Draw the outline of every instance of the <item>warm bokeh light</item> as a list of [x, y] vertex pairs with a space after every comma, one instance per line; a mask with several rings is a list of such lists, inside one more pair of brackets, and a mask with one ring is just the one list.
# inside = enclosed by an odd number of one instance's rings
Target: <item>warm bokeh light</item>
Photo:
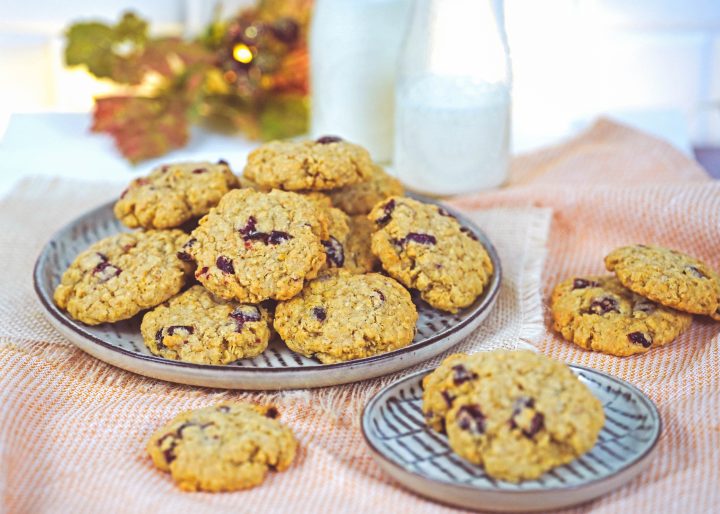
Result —
[[253, 58], [252, 52], [248, 46], [244, 44], [240, 43], [235, 45], [233, 49], [233, 58], [240, 63], [247, 64], [251, 62]]

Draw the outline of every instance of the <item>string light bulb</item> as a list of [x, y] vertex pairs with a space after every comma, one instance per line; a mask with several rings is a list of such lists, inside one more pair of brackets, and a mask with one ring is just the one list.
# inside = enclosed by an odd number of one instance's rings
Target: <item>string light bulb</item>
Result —
[[249, 47], [242, 43], [237, 43], [233, 48], [232, 54], [234, 59], [239, 62], [245, 64], [249, 64], [253, 59], [253, 54]]

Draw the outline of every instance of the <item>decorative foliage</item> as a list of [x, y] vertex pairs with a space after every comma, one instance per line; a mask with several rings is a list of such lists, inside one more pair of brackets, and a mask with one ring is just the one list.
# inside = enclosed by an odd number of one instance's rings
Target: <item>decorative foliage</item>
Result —
[[117, 85], [118, 94], [96, 99], [92, 130], [110, 134], [125, 157], [134, 162], [161, 155], [188, 142], [191, 123], [199, 123], [221, 130], [240, 131], [250, 138], [273, 139], [293, 136], [307, 131], [308, 56], [306, 38], [312, 0], [260, 0], [255, 7], [241, 12], [230, 20], [215, 19], [198, 39], [189, 40], [173, 37], [152, 37], [148, 32], [148, 23], [132, 13], [126, 13], [115, 26], [94, 22], [77, 23], [68, 28], [65, 61], [68, 66], [84, 65], [95, 77], [112, 81]]

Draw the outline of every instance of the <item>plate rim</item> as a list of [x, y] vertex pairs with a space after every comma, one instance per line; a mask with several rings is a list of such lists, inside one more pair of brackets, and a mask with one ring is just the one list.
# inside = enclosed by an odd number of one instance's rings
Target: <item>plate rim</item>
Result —
[[[472, 314], [454, 326], [421, 342], [391, 351], [359, 359], [330, 364], [321, 363], [303, 366], [277, 367], [263, 367], [205, 364], [201, 364], [163, 358], [131, 351], [109, 343], [69, 321], [66, 316], [40, 287], [41, 275], [40, 267], [54, 244], [69, 227], [77, 224], [80, 219], [91, 217], [104, 210], [111, 209], [114, 201], [108, 201], [79, 215], [55, 231], [40, 250], [33, 267], [33, 288], [42, 308], [43, 313], [76, 335], [107, 350], [134, 360], [155, 364], [164, 365], [176, 370], [188, 369], [212, 372], [245, 373], [261, 375], [269, 375], [277, 373], [309, 373], [322, 370], [339, 370], [362, 365], [370, 365], [391, 360], [404, 354], [423, 349], [460, 331], [478, 317], [493, 307], [501, 288], [503, 273], [501, 261], [494, 245], [482, 229], [455, 208], [435, 199], [414, 193], [407, 193], [410, 197], [441, 206], [464, 223], [472, 225], [472, 229], [482, 235], [482, 243], [491, 259], [494, 270], [492, 277], [488, 285], [491, 289]], [[72, 339], [68, 338], [74, 345], [78, 346]]]
[[[380, 389], [365, 405], [361, 414], [361, 430], [365, 443], [370, 449], [372, 454], [391, 467], [424, 481], [441, 484], [451, 488], [456, 488], [464, 492], [487, 493], [510, 496], [521, 495], [540, 495], [573, 492], [599, 485], [614, 478], [646, 460], [656, 449], [663, 432], [663, 422], [657, 405], [641, 390], [636, 386], [620, 378], [590, 367], [575, 364], [565, 363], [572, 369], [597, 374], [628, 387], [646, 404], [657, 422], [657, 432], [651, 444], [638, 456], [609, 475], [593, 479], [576, 485], [545, 487], [537, 489], [515, 490], [506, 490], [490, 487], [481, 487], [449, 481], [435, 479], [419, 473], [403, 466], [388, 458], [373, 442], [367, 432], [366, 423], [369, 423], [369, 412], [380, 401], [380, 397], [390, 389], [402, 383], [417, 379], [430, 373], [437, 368], [427, 368], [402, 377]], [[390, 475], [393, 479], [397, 480], [394, 476]]]

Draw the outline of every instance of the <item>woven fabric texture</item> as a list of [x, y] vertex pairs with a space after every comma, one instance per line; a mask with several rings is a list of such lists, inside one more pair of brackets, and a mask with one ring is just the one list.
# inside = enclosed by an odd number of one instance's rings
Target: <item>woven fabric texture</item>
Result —
[[[215, 390], [165, 383], [116, 369], [83, 353], [52, 329], [44, 319], [34, 295], [31, 277], [34, 258], [54, 231], [79, 214], [117, 196], [124, 186], [37, 179], [24, 181], [0, 206], [0, 247], [7, 266], [0, 279], [0, 455], [0, 505], [7, 513], [96, 512], [288, 512], [378, 512], [388, 505], [398, 506], [401, 511], [434, 512], [439, 506], [400, 489], [374, 463], [362, 439], [358, 421], [363, 404], [379, 388], [405, 374], [437, 364], [442, 356], [392, 376], [344, 386], [277, 393], [251, 393]], [[301, 443], [298, 459], [288, 472], [272, 474], [262, 486], [249, 491], [219, 494], [179, 492], [168, 475], [154, 468], [143, 447], [153, 431], [180, 411], [210, 405], [225, 398], [278, 404], [283, 420], [291, 426]], [[503, 283], [496, 306], [481, 327], [455, 349], [466, 351], [527, 346], [543, 335], [540, 283], [551, 216], [551, 209], [512, 207], [470, 212], [470, 216], [484, 229], [496, 247], [503, 264]]]

